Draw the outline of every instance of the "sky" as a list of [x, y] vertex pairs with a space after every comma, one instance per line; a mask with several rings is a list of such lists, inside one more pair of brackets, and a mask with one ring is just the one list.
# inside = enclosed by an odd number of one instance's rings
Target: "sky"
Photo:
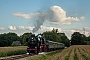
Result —
[[24, 33], [31, 32], [37, 34], [42, 33], [46, 31], [51, 31], [53, 28], [58, 29], [58, 32], [63, 33], [64, 33], [70, 38], [74, 31], [75, 32], [79, 32], [86, 35], [87, 36], [89, 36], [90, 34], [90, 22], [89, 24], [90, 20], [90, 0], [0, 0], [0, 34], [11, 32], [18, 33], [16, 34], [20, 36]]

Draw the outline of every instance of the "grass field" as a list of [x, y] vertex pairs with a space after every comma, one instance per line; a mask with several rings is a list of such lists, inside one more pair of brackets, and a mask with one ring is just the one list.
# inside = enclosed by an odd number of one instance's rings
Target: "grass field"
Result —
[[[52, 52], [48, 54], [38, 56], [31, 58], [27, 59], [30, 60], [90, 60], [90, 45], [72, 45], [74, 46], [70, 46], [69, 48], [64, 49], [61, 51], [55, 52], [57, 53], [53, 52]], [[53, 53], [54, 53], [54, 54], [53, 55]]]
[[13, 47], [0, 47], [0, 57], [4, 57], [9, 56], [22, 54], [26, 53], [26, 48], [28, 47], [24, 46], [17, 46]]

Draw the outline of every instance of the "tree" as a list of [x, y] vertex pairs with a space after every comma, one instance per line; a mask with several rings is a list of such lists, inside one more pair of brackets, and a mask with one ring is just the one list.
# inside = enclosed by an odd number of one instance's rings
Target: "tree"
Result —
[[47, 40], [49, 40], [57, 42], [61, 42], [62, 40], [60, 36], [61, 35], [58, 35], [56, 31], [54, 29], [51, 31], [47, 31], [43, 33], [43, 37]]
[[18, 37], [16, 33], [12, 33], [10, 32], [8, 33], [0, 34], [0, 44], [1, 42], [0, 46], [11, 46], [12, 42], [15, 41], [20, 41], [19, 35]]
[[87, 44], [89, 44], [90, 46], [90, 34], [87, 38]]
[[68, 47], [70, 46], [70, 41], [65, 34], [66, 33], [58, 33], [59, 36], [60, 34], [62, 41], [62, 43], [66, 44], [64, 45]]
[[87, 39], [85, 35], [78, 32], [74, 32], [71, 37], [71, 44], [74, 45], [82, 45], [87, 43], [85, 42]]
[[53, 27], [52, 33], [53, 32], [57, 33], [58, 31], [58, 29], [54, 29]]
[[25, 33], [22, 35], [20, 37], [22, 41], [21, 41], [23, 45], [26, 45], [26, 39], [32, 35], [31, 31], [30, 33]]

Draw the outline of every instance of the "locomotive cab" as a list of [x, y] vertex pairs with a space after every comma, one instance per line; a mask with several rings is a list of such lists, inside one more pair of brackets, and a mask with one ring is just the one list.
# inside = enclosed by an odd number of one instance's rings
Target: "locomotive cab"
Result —
[[45, 39], [41, 37], [40, 42], [40, 52], [47, 52], [46, 40]]

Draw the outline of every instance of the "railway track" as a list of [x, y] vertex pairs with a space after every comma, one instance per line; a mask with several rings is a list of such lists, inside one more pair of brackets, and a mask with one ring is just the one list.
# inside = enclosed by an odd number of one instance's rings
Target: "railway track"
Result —
[[46, 54], [46, 52], [42, 52], [38, 54], [29, 54], [17, 55], [9, 57], [4, 58], [0, 58], [0, 60], [18, 60], [23, 58], [35, 56], [35, 55]]
[[35, 54], [31, 55], [24, 54], [22, 55], [15, 56], [11, 57], [5, 58], [0, 59], [1, 60], [16, 60], [27, 57], [32, 56]]

